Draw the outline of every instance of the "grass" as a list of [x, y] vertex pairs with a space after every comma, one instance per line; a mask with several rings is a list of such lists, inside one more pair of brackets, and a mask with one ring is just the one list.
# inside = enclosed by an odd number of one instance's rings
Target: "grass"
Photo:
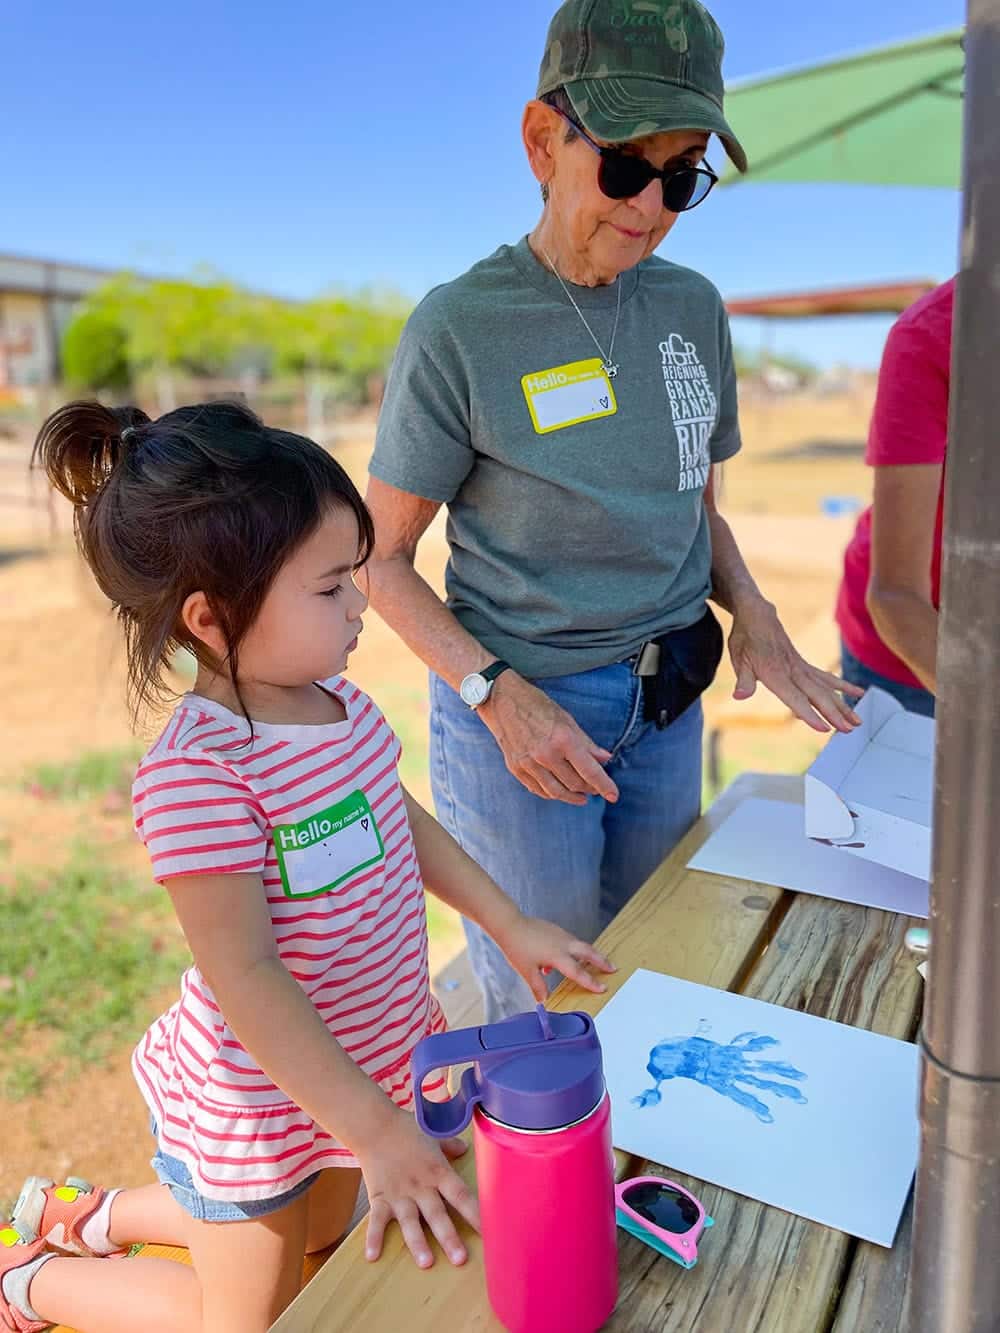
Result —
[[154, 997], [175, 979], [187, 960], [186, 951], [172, 929], [173, 918], [166, 898], [151, 887], [140, 887], [124, 873], [98, 865], [90, 851], [81, 847], [57, 870], [19, 874], [0, 891], [0, 1036], [4, 1045], [0, 1065], [0, 1093], [14, 1100], [38, 1092], [46, 1085], [46, 1066], [53, 1058], [89, 1062], [105, 1059], [126, 1037], [132, 1038], [154, 1014]]
[[432, 811], [433, 807], [430, 790], [429, 767], [428, 700], [426, 686], [422, 683], [420, 687], [400, 685], [393, 682], [383, 682], [379, 687], [375, 701], [398, 736], [402, 746], [400, 769], [400, 779], [414, 797]]
[[120, 749], [86, 752], [69, 763], [58, 765], [49, 763], [37, 765], [27, 772], [24, 785], [31, 791], [42, 796], [64, 800], [72, 800], [118, 793], [125, 795], [130, 791], [137, 763], [142, 756], [143, 749], [139, 744]]
[[[435, 941], [454, 938], [457, 942], [463, 940], [458, 914], [452, 909], [444, 904], [432, 894], [428, 893], [425, 897], [428, 935], [430, 940]], [[457, 951], [465, 944], [459, 944]]]

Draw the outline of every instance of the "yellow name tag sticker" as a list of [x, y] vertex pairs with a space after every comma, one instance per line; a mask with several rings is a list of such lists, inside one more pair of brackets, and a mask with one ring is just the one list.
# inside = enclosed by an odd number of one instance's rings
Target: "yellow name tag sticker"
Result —
[[611, 382], [600, 359], [596, 357], [528, 374], [522, 377], [521, 384], [535, 430], [539, 435], [617, 413], [617, 405]]

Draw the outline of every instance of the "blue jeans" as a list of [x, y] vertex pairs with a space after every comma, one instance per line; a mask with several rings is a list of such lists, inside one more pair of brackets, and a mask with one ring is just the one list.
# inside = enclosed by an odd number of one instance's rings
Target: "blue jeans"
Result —
[[[620, 791], [615, 805], [593, 796], [581, 807], [535, 797], [508, 771], [501, 750], [486, 726], [446, 683], [432, 673], [430, 689], [431, 779], [438, 820], [527, 914], [553, 921], [591, 943], [651, 874], [698, 817], [700, 811], [702, 756], [702, 708], [699, 700], [662, 732], [643, 720], [641, 683], [625, 662], [589, 671], [533, 682], [576, 719], [583, 731], [613, 756], [605, 769]], [[533, 1008], [530, 991], [491, 939], [472, 922], [465, 923], [471, 961], [484, 995], [487, 1023]]]
[[877, 687], [892, 695], [908, 711], [930, 717], [935, 717], [935, 696], [923, 688], [897, 682], [869, 668], [850, 652], [846, 645], [842, 643], [842, 674], [845, 680], [862, 688]]
[[211, 1222], [242, 1222], [256, 1219], [281, 1210], [307, 1191], [319, 1177], [319, 1172], [314, 1173], [281, 1195], [261, 1200], [249, 1200], [239, 1203], [208, 1199], [196, 1190], [189, 1170], [181, 1160], [163, 1151], [159, 1144], [157, 1122], [151, 1114], [150, 1121], [152, 1134], [157, 1141], [157, 1148], [151, 1163], [160, 1183], [168, 1187], [175, 1201], [195, 1220]]

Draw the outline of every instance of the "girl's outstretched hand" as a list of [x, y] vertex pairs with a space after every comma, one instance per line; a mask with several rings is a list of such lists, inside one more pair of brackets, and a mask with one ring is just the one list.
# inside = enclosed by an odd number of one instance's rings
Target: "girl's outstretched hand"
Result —
[[551, 922], [518, 914], [511, 925], [506, 927], [496, 941], [516, 971], [524, 978], [537, 1001], [544, 1002], [549, 991], [544, 978], [549, 971], [556, 970], [588, 991], [602, 994], [607, 987], [594, 976], [592, 972], [612, 973], [618, 969], [608, 958], [593, 947]]
[[394, 1218], [398, 1223], [406, 1244], [419, 1268], [430, 1268], [435, 1260], [424, 1230], [426, 1223], [453, 1265], [462, 1265], [468, 1256], [448, 1209], [448, 1204], [474, 1228], [479, 1231], [479, 1212], [476, 1197], [450, 1164], [450, 1160], [462, 1156], [468, 1147], [460, 1138], [438, 1142], [424, 1135], [411, 1114], [389, 1105], [385, 1120], [373, 1127], [369, 1148], [355, 1149], [366, 1184], [370, 1205], [365, 1254], [370, 1262], [381, 1256], [386, 1229]]

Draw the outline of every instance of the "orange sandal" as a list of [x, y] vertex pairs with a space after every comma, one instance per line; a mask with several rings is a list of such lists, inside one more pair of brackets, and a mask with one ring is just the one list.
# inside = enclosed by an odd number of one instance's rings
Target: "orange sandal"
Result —
[[103, 1255], [92, 1250], [82, 1239], [82, 1227], [104, 1202], [108, 1191], [75, 1177], [68, 1177], [65, 1185], [57, 1186], [48, 1178], [33, 1176], [25, 1181], [12, 1214], [13, 1222], [40, 1237], [46, 1246], [63, 1254], [96, 1257], [122, 1257], [128, 1249], [119, 1249]]
[[0, 1329], [8, 1330], [12, 1333], [36, 1333], [52, 1327], [51, 1322], [38, 1320], [29, 1316], [8, 1301], [3, 1292], [3, 1279], [8, 1272], [30, 1263], [46, 1254], [45, 1242], [24, 1225], [13, 1223], [0, 1227]]

